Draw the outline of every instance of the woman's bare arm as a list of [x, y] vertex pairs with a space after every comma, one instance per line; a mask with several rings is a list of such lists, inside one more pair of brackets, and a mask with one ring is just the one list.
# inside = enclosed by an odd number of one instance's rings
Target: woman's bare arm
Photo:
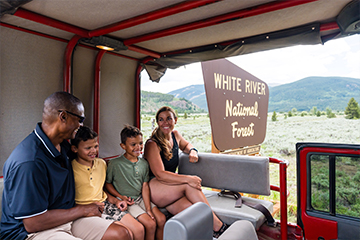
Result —
[[151, 171], [160, 182], [171, 185], [184, 184], [188, 184], [195, 188], [201, 189], [201, 180], [198, 176], [182, 175], [173, 173], [165, 170], [162, 160], [161, 161], [160, 151], [157, 144], [153, 140], [148, 140], [145, 146], [144, 157], [149, 163]]
[[189, 154], [189, 161], [192, 162], [197, 162], [198, 160], [198, 156], [197, 151], [190, 149], [194, 148], [192, 144], [183, 138], [181, 134], [178, 131], [174, 130], [173, 132], [179, 144], [179, 149], [185, 153]]

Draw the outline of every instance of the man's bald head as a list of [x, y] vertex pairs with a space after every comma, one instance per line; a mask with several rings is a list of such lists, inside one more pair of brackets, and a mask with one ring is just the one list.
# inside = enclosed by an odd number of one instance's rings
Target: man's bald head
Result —
[[76, 111], [80, 104], [82, 107], [82, 103], [78, 98], [71, 94], [66, 92], [56, 92], [52, 94], [44, 101], [43, 116], [43, 121], [51, 121], [55, 119], [58, 114], [58, 110]]

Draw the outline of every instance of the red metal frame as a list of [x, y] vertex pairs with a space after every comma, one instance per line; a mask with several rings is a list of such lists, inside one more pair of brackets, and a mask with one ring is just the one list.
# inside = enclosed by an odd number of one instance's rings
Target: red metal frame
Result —
[[331, 22], [327, 23], [324, 23], [320, 25], [320, 32], [324, 31], [333, 30], [339, 29], [339, 27], [337, 23], [338, 22]]
[[141, 108], [140, 110], [141, 104], [141, 81], [140, 76], [142, 68], [141, 64], [138, 64], [135, 75], [136, 83], [135, 81], [136, 89], [136, 125], [140, 130], [141, 126], [141, 118], [140, 114]]
[[105, 50], [102, 50], [98, 52], [95, 63], [95, 70], [94, 77], [95, 75], [94, 84], [94, 98], [93, 117], [93, 130], [99, 134], [100, 111], [100, 90], [101, 70], [101, 62], [102, 58], [106, 52]]
[[1, 22], [0, 21], [0, 26], [6, 27], [9, 28], [20, 31], [32, 34], [39, 36], [44, 37], [55, 40], [68, 43], [68, 40], [52, 36], [38, 32], [31, 30], [30, 30], [20, 27], [5, 23]]
[[142, 62], [138, 64], [135, 75], [136, 83], [136, 121], [136, 125], [140, 130], [141, 126], [141, 118], [140, 114], [141, 100], [141, 81], [140, 76], [143, 66], [142, 68], [142, 64], [146, 64], [148, 62], [152, 60], [152, 58], [148, 57], [144, 59], [143, 60]]
[[308, 185], [307, 161], [306, 159], [308, 153], [318, 152], [323, 153], [348, 153], [359, 154], [353, 150], [345, 149], [337, 149], [321, 148], [309, 147], [301, 150], [299, 155], [300, 161], [300, 175], [303, 176], [300, 180], [300, 199], [301, 215], [301, 220], [304, 225], [304, 230], [306, 227], [306, 231], [304, 232], [306, 239], [314, 239], [318, 237], [320, 229], [318, 227], [321, 223], [322, 234], [323, 239], [338, 239], [337, 222], [325, 219], [318, 218], [311, 216], [307, 215], [307, 207]]
[[37, 13], [31, 12], [31, 11], [20, 8], [18, 8], [16, 12], [13, 14], [18, 17], [19, 17], [39, 23], [56, 28], [63, 30], [67, 32], [70, 32], [83, 37], [89, 37], [88, 34], [89, 31], [85, 29], [77, 27], [73, 25], [62, 22], [58, 20], [41, 15]]
[[202, 20], [163, 30], [127, 39], [123, 41], [126, 46], [130, 45], [163, 37], [181, 33], [184, 32], [219, 24], [226, 22], [254, 16], [282, 9], [304, 4], [311, 2], [317, 1], [319, 0], [295, 0], [293, 1], [278, 1], [246, 9], [241, 10]]
[[161, 54], [144, 48], [132, 45], [133, 46], [127, 46], [129, 50], [143, 54], [150, 56], [154, 58], [160, 58], [161, 56]]
[[288, 162], [284, 160], [273, 158], [269, 158], [269, 162], [279, 164], [280, 184], [279, 193], [280, 191], [280, 219], [281, 227], [280, 225], [281, 233], [281, 239], [283, 240], [287, 240], [287, 232], [288, 234], [287, 225], [287, 199], [288, 195], [287, 188], [287, 170]]
[[90, 37], [104, 35], [113, 32], [128, 28], [155, 20], [172, 15], [182, 12], [194, 9], [199, 7], [217, 2], [221, 1], [223, 0], [198, 0], [196, 1], [186, 1], [170, 6], [160, 9], [144, 14], [116, 23], [100, 28], [93, 30], [88, 33]]
[[63, 91], [71, 93], [71, 68], [72, 62], [71, 60], [73, 51], [78, 42], [82, 37], [78, 35], [75, 35], [68, 43], [68, 44], [65, 51], [64, 65], [63, 78], [64, 78], [63, 83]]
[[[19, 9], [13, 14], [16, 16], [42, 24], [49, 26], [69, 32], [82, 37], [89, 38], [89, 32], [91, 31], [81, 28], [75, 26], [58, 20], [41, 15], [21, 8], [17, 8]], [[129, 48], [129, 50], [145, 54], [155, 57], [159, 56], [159, 54], [154, 52], [153, 51], [138, 47], [134, 46], [131, 48]]]
[[[23, 28], [9, 24], [0, 22], [0, 26], [1, 26], [28, 33], [39, 36], [51, 39], [62, 42], [68, 43], [69, 41], [66, 39], [64, 39], [56, 37], [38, 32], [31, 30]], [[124, 55], [113, 52], [106, 52], [109, 54], [116, 56], [125, 58], [136, 61], [139, 61], [139, 59], [138, 59]], [[95, 50], [99, 50], [99, 49], [94, 47], [82, 44], [79, 44], [79, 46], [90, 49]]]

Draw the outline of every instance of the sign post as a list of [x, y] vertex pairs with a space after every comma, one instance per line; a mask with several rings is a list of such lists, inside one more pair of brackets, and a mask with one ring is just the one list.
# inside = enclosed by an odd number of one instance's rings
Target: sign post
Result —
[[218, 150], [222, 151], [250, 146], [258, 145], [264, 141], [266, 133], [267, 116], [269, 95], [269, 90], [267, 84], [234, 64], [225, 59], [220, 59], [206, 62], [202, 62], [202, 68], [212, 132], [213, 143]]

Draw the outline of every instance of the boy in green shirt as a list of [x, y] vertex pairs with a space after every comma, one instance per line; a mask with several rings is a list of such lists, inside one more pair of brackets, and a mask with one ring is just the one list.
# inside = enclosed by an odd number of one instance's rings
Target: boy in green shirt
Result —
[[166, 219], [165, 215], [153, 204], [150, 201], [150, 192], [148, 184], [149, 178], [149, 164], [145, 159], [140, 157], [140, 155], [143, 149], [143, 140], [141, 131], [137, 128], [132, 126], [125, 126], [121, 133], [121, 142], [120, 146], [125, 150], [125, 154], [118, 158], [111, 160], [107, 169], [106, 184], [106, 188], [110, 193], [118, 198], [127, 202], [128, 208], [128, 212], [141, 223], [145, 226], [145, 239], [149, 240], [154, 239], [163, 239], [163, 232]]

